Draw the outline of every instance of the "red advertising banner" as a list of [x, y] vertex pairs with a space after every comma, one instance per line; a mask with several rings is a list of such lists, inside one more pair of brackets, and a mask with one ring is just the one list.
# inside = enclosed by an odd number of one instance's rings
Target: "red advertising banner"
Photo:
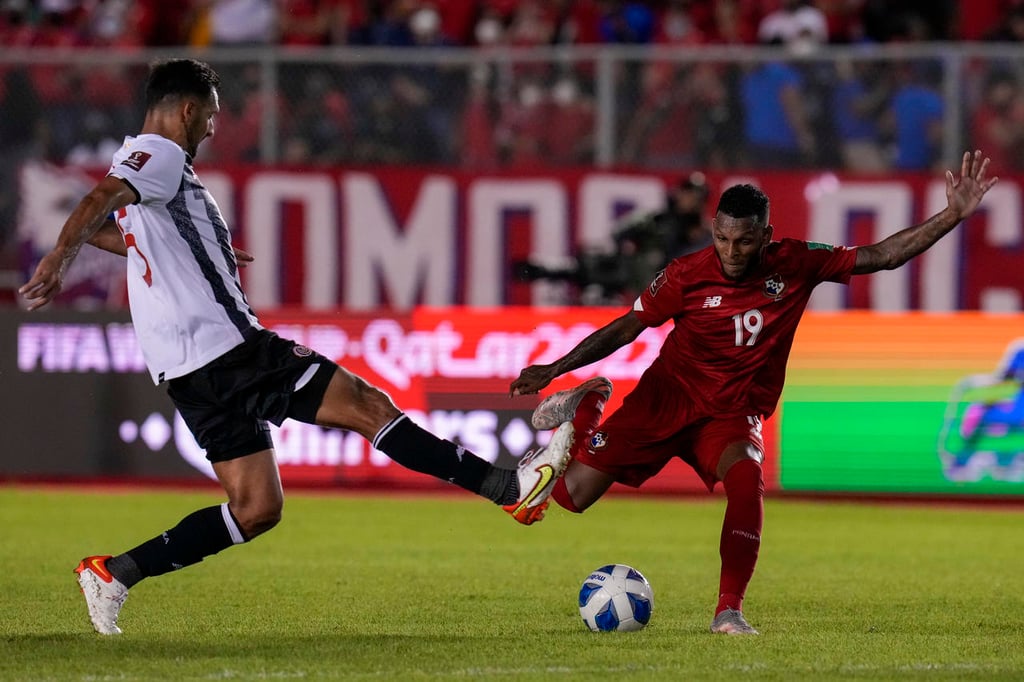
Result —
[[[553, 361], [622, 311], [615, 309], [554, 308], [541, 310], [528, 308], [479, 309], [422, 307], [405, 314], [265, 313], [261, 322], [279, 333], [316, 349], [385, 391], [416, 423], [502, 467], [513, 468], [525, 451], [546, 445], [552, 432], [535, 432], [529, 417], [542, 396], [508, 396], [508, 386], [524, 366]], [[204, 456], [162, 389], [152, 385], [127, 317], [122, 314], [0, 311], [0, 371], [11, 394], [20, 397], [6, 405], [2, 427], [10, 447], [0, 455], [0, 478], [85, 478], [180, 479], [213, 474]], [[280, 428], [271, 428], [284, 485], [430, 489], [445, 489], [451, 486], [396, 465], [357, 434], [288, 421]], [[615, 409], [656, 356], [670, 327], [646, 330], [637, 341], [599, 363], [558, 379], [544, 395], [599, 374], [611, 378], [616, 387], [605, 414]], [[676, 493], [704, 492], [703, 485], [687, 466], [676, 460], [642, 488], [645, 492]], [[765, 472], [768, 488], [777, 489], [778, 428], [772, 419], [764, 425], [768, 464]], [[62, 429], [42, 428], [32, 412], [40, 403], [61, 416]]]
[[[525, 365], [553, 362], [621, 310], [568, 308], [543, 310], [519, 308], [483, 310], [460, 308], [418, 308], [403, 316], [270, 313], [263, 320], [279, 333], [312, 346], [386, 391], [413, 420], [437, 435], [459, 443], [485, 459], [510, 469], [527, 450], [545, 445], [551, 432], [535, 433], [528, 419], [540, 396], [508, 396], [508, 385]], [[397, 466], [355, 434], [338, 434], [290, 421], [274, 434], [284, 482], [304, 483], [314, 482], [368, 486], [432, 487], [434, 481]], [[573, 386], [591, 376], [605, 375], [616, 385], [605, 414], [615, 409], [657, 355], [669, 327], [647, 330], [637, 341], [603, 361], [558, 379], [543, 394]], [[704, 486], [688, 467], [677, 460], [643, 487], [646, 492], [703, 492]], [[770, 420], [765, 429], [766, 446], [772, 454], [765, 474], [770, 488], [777, 486], [777, 430]]]
[[[312, 310], [411, 309], [418, 305], [455, 306], [547, 305], [568, 303], [564, 283], [519, 281], [515, 264], [531, 258], [553, 263], [569, 261], [583, 252], [614, 254], [612, 234], [629, 212], [659, 209], [679, 175], [588, 170], [488, 175], [420, 169], [291, 169], [199, 167], [200, 176], [219, 202], [239, 245], [254, 253], [258, 261], [242, 272], [250, 299], [257, 310], [297, 305]], [[1024, 269], [1017, 267], [1024, 234], [1020, 177], [1003, 177], [975, 216], [907, 267], [856, 279], [850, 288], [824, 287], [814, 295], [812, 310], [854, 309], [947, 311], [960, 310], [1017, 311], [1024, 309]], [[775, 235], [846, 245], [871, 243], [930, 216], [947, 205], [941, 174], [867, 177], [766, 171], [748, 176], [709, 173], [711, 210], [721, 190], [738, 182], [754, 182], [770, 195]], [[71, 200], [83, 194], [91, 180], [74, 172], [35, 164], [25, 169], [21, 230], [30, 258], [50, 248]], [[89, 279], [80, 286], [81, 293], [117, 302], [117, 263], [91, 264], [84, 252], [70, 276]]]

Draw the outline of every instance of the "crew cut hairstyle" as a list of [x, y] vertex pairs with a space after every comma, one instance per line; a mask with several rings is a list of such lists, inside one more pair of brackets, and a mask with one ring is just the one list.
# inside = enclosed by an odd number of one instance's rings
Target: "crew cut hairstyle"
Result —
[[734, 218], [740, 219], [753, 217], [760, 224], [766, 224], [769, 210], [769, 200], [766, 194], [756, 187], [750, 184], [740, 184], [728, 188], [721, 195], [718, 206], [717, 211]]
[[175, 59], [152, 64], [146, 86], [146, 106], [148, 111], [161, 104], [165, 99], [192, 96], [201, 99], [208, 98], [220, 84], [220, 77], [208, 64], [192, 59]]

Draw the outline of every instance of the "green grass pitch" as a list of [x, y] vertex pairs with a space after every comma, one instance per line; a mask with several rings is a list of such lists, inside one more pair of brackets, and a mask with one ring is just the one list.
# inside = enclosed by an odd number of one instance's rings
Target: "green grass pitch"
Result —
[[[222, 500], [210, 493], [0, 487], [0, 680], [539, 680], [1024, 680], [1024, 510], [962, 507], [878, 506], [769, 499], [761, 558], [744, 610], [762, 637], [711, 636], [707, 631], [716, 594], [722, 499], [608, 498], [580, 517], [553, 508], [542, 524], [521, 528], [493, 506], [470, 496], [398, 497], [290, 492], [281, 526], [247, 546], [233, 548], [184, 571], [144, 582], [134, 588], [120, 619], [125, 635], [106, 639], [92, 632], [71, 570], [84, 554], [119, 552], [166, 529], [189, 511]], [[652, 624], [638, 633], [591, 633], [582, 625], [575, 602], [579, 584], [592, 568], [612, 562], [632, 564], [650, 579], [656, 596]]]

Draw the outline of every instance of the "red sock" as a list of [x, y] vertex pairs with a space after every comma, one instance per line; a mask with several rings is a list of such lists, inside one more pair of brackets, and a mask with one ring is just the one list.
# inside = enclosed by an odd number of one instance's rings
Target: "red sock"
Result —
[[715, 615], [728, 608], [742, 611], [742, 602], [746, 589], [754, 571], [758, 555], [763, 519], [763, 507], [764, 485], [760, 464], [750, 459], [737, 462], [728, 471], [723, 482], [727, 498], [727, 502], [720, 544], [720, 552], [722, 563], [720, 580], [719, 599]]
[[[582, 398], [572, 421], [575, 431], [574, 442], [571, 453], [573, 458], [583, 450], [596, 430], [600, 422], [605, 404], [603, 396], [594, 391], [590, 391]], [[550, 496], [554, 501], [567, 510], [574, 513], [582, 513], [583, 510], [578, 507], [571, 498], [563, 477], [557, 481]]]
[[575, 513], [582, 513], [583, 510], [579, 509], [573, 501], [567, 489], [564, 477], [558, 479], [550, 495], [555, 502], [568, 511]]
[[605, 405], [604, 397], [595, 391], [589, 391], [581, 400], [577, 408], [572, 421], [575, 430], [574, 445], [572, 451], [573, 458], [586, 446], [597, 429], [601, 419]]

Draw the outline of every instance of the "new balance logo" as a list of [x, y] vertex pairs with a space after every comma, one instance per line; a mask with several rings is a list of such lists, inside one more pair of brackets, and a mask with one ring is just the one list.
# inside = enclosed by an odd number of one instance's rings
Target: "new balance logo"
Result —
[[702, 308], [712, 308], [719, 307], [722, 300], [722, 296], [709, 296], [705, 298]]

